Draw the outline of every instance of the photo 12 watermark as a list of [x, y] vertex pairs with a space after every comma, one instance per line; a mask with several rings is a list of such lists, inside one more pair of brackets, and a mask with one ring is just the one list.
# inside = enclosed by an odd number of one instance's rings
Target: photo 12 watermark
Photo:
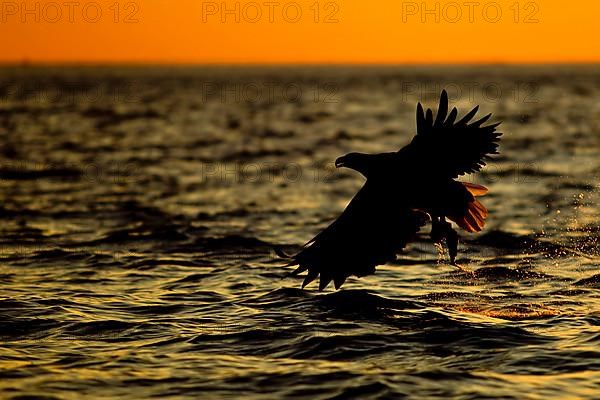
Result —
[[[34, 242], [28, 244], [11, 245], [0, 244], [0, 258], [3, 262], [10, 261], [22, 261], [29, 260], [33, 257], [43, 257], [48, 254], [50, 254], [55, 257], [56, 246], [51, 244], [45, 244]], [[109, 257], [116, 261], [136, 258], [136, 254], [123, 246], [123, 248], [117, 245], [105, 245], [97, 247], [87, 247], [85, 250], [87, 255], [102, 257]], [[63, 250], [63, 256], [67, 257], [71, 254], [76, 257], [80, 255], [83, 251], [80, 247], [78, 250]]]
[[504, 6], [497, 2], [402, 2], [402, 23], [414, 22], [427, 23], [462, 23], [466, 22], [471, 23], [481, 22], [490, 23], [497, 23], [505, 21], [528, 24], [539, 23], [539, 15], [540, 7], [537, 2], [515, 2], [508, 6]]
[[43, 84], [28, 83], [12, 85], [4, 89], [0, 94], [0, 103], [7, 103], [13, 101], [25, 101], [40, 104], [74, 105], [79, 104], [97, 104], [101, 105], [112, 104], [128, 104], [141, 103], [140, 89], [143, 85], [136, 82], [128, 82], [121, 84], [107, 87], [105, 86], [92, 86], [74, 83], [73, 84], [63, 83], [59, 86], [51, 86]]
[[334, 178], [339, 171], [332, 162], [325, 165], [305, 165], [291, 162], [273, 162], [266, 161], [262, 162], [244, 162], [222, 163], [218, 162], [202, 164], [199, 170], [201, 182], [223, 185], [231, 185], [261, 183], [272, 183], [278, 181], [282, 181], [290, 183], [297, 183], [302, 182], [310, 184], [311, 183], [326, 182]]
[[105, 21], [111, 21], [115, 23], [119, 23], [132, 24], [139, 23], [140, 3], [131, 1], [121, 2], [115, 2], [108, 5], [104, 5], [94, 1], [78, 2], [71, 1], [63, 2], [42, 1], [34, 2], [26, 2], [4, 1], [0, 3], [0, 21], [5, 24], [18, 22], [23, 24], [34, 23], [46, 23], [50, 24], [63, 23], [75, 23], [79, 22], [92, 23], [97, 23]]
[[340, 100], [338, 96], [340, 89], [336, 83], [332, 82], [325, 82], [313, 85], [292, 82], [284, 83], [264, 81], [236, 83], [226, 82], [216, 82], [206, 81], [202, 83], [200, 95], [203, 102], [216, 101], [226, 104], [251, 103], [285, 103], [302, 102], [325, 103], [339, 103]]
[[530, 82], [517, 82], [509, 84], [505, 82], [461, 81], [442, 83], [430, 83], [419, 81], [403, 81], [400, 85], [400, 89], [402, 100], [406, 102], [419, 101], [424, 102], [428, 97], [437, 98], [442, 90], [446, 90], [451, 101], [463, 100], [471, 102], [499, 103], [507, 101], [524, 104], [534, 104], [539, 102], [539, 92], [540, 88], [538, 83]]
[[97, 163], [40, 163], [18, 162], [0, 163], [0, 181], [9, 181], [13, 180], [17, 181], [37, 179], [51, 179], [57, 181], [91, 183], [93, 184], [100, 183], [123, 184], [134, 181], [134, 177], [135, 165], [127, 163], [113, 163], [109, 165]]
[[339, 23], [340, 4], [336, 2], [315, 2], [308, 6], [304, 6], [296, 2], [270, 2], [202, 2], [202, 23], [209, 23], [213, 22], [224, 23], [257, 23], [261, 22], [276, 23], [282, 22], [289, 23], [309, 22], [329, 24]]

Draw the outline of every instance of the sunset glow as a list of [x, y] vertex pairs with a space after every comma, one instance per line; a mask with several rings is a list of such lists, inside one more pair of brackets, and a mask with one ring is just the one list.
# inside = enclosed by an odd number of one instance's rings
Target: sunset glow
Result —
[[545, 62], [600, 62], [599, 26], [594, 20], [600, 13], [600, 2], [568, 3], [556, 0], [537, 2], [508, 0], [492, 1], [385, 1], [369, 2], [350, 0], [332, 2], [326, 1], [207, 1], [185, 0], [170, 2], [163, 0], [125, 1], [38, 2], [29, 0], [24, 2], [2, 2], [0, 30], [3, 50], [0, 59], [4, 63], [38, 62], [131, 63], [534, 63]]

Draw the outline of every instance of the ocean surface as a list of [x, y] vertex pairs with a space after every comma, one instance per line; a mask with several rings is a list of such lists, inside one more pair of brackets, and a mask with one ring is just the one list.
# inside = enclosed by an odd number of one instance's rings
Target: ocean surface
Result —
[[[600, 67], [482, 67], [88, 68], [37, 68], [22, 66], [0, 70], [0, 399], [216, 398], [383, 399], [413, 398], [600, 399], [600, 156]], [[373, 152], [392, 151], [409, 142], [415, 130], [416, 101], [434, 108], [443, 87], [463, 114], [477, 104], [502, 124], [501, 155], [481, 173], [464, 179], [490, 187], [490, 193], [481, 200], [491, 211], [485, 231], [475, 235], [461, 233], [458, 262], [471, 272], [461, 272], [448, 265], [428, 239], [429, 228], [393, 263], [379, 267], [376, 276], [349, 279], [341, 290], [318, 291], [315, 283], [301, 290], [302, 277], [290, 278], [272, 247], [294, 252], [337, 217], [364, 181], [354, 172], [334, 169], [334, 158], [350, 151]]]

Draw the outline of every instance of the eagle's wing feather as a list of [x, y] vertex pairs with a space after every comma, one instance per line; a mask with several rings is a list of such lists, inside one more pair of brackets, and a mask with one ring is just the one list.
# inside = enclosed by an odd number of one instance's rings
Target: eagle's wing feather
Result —
[[409, 162], [410, 167], [418, 169], [425, 176], [441, 176], [452, 178], [478, 171], [484, 166], [490, 155], [497, 154], [498, 144], [502, 133], [495, 131], [500, 123], [484, 126], [482, 125], [491, 117], [491, 113], [476, 121], [472, 122], [479, 109], [478, 105], [457, 122], [458, 112], [454, 107], [448, 115], [448, 96], [445, 90], [441, 94], [440, 102], [435, 120], [431, 109], [424, 110], [420, 102], [417, 106], [416, 118], [417, 122], [417, 133], [410, 144], [399, 151], [400, 158]]
[[394, 260], [397, 252], [407, 244], [427, 221], [427, 215], [422, 212], [400, 207], [378, 190], [367, 183], [356, 195], [341, 215], [330, 225], [306, 245], [299, 253], [292, 257], [292, 265], [298, 265], [294, 275], [307, 271], [302, 288], [320, 276], [319, 290], [323, 290], [333, 280], [336, 288], [340, 287], [350, 275], [363, 276], [374, 273], [376, 266]]

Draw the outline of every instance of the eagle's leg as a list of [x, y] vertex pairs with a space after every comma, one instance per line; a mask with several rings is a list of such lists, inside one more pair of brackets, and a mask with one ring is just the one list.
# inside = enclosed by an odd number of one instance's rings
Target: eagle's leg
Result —
[[446, 230], [442, 221], [442, 217], [431, 215], [432, 226], [430, 236], [433, 242], [439, 253], [440, 261], [444, 258], [445, 252], [444, 240], [446, 237]]
[[442, 217], [432, 217], [432, 226], [431, 235], [430, 235], [436, 246], [441, 246], [444, 239], [446, 240], [446, 246], [447, 246], [450, 258], [450, 264], [459, 268], [461, 268], [456, 263], [458, 240], [458, 234], [452, 227], [450, 223], [445, 220], [445, 217], [441, 216]]
[[457, 251], [458, 243], [458, 233], [452, 228], [450, 223], [446, 222], [445, 223], [447, 226], [447, 234], [446, 241], [449, 253], [450, 259], [450, 264], [459, 268], [462, 269], [456, 262]]
[[432, 227], [430, 235], [435, 244], [441, 245], [445, 238], [449, 246], [448, 240], [452, 232], [457, 236], [455, 231], [452, 228], [450, 223], [445, 220], [445, 217], [432, 217]]

